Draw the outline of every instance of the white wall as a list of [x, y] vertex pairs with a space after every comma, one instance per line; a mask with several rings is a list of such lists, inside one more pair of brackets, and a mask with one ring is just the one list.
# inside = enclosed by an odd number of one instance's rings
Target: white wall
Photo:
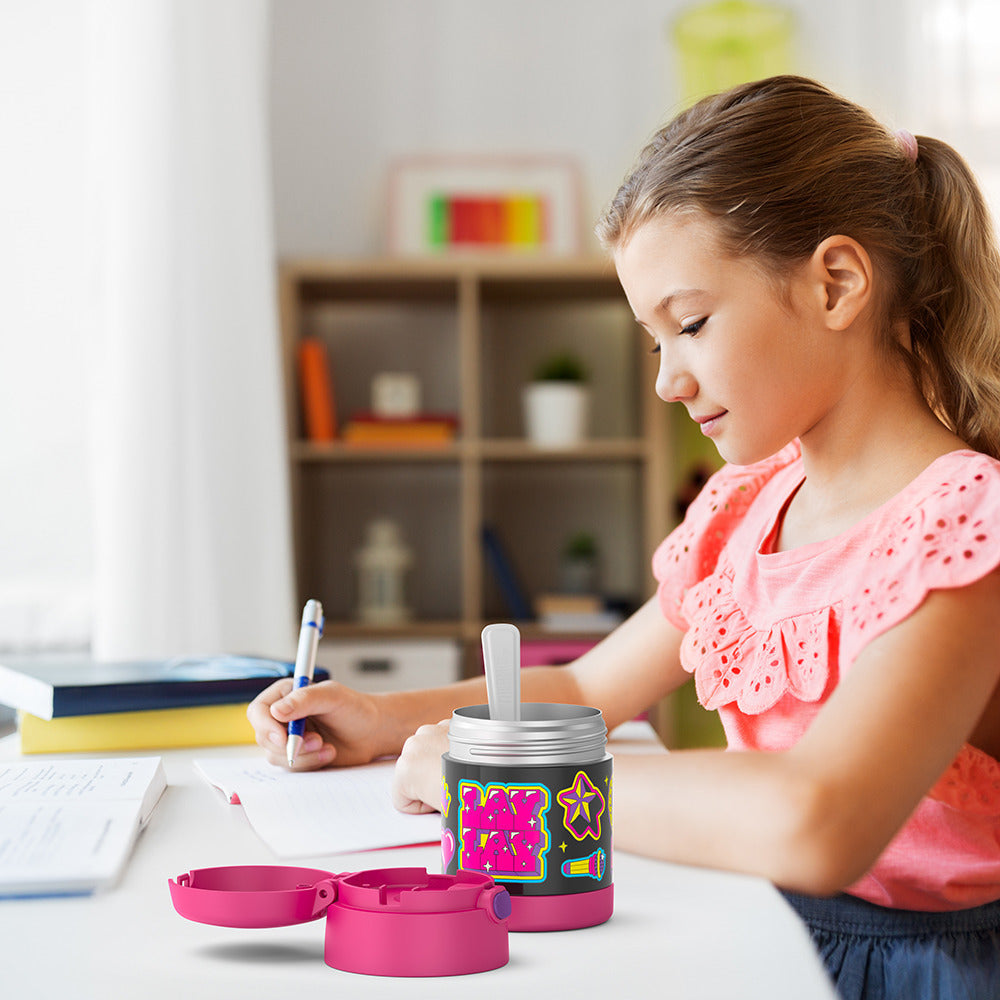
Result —
[[[272, 115], [278, 251], [282, 254], [367, 254], [384, 252], [384, 197], [389, 163], [395, 156], [414, 153], [567, 153], [579, 161], [584, 183], [586, 229], [612, 194], [644, 140], [678, 107], [675, 65], [667, 40], [667, 22], [688, 4], [671, 0], [277, 0], [273, 5], [273, 54]], [[800, 42], [798, 71], [813, 75], [878, 109], [887, 102], [874, 93], [867, 29], [872, 21], [867, 2], [844, 0], [834, 18], [824, 4], [795, 0]]]

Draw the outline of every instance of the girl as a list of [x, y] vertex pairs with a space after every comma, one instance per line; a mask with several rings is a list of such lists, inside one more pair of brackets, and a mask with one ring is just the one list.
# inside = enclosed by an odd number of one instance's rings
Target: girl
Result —
[[[964, 162], [944, 142], [885, 131], [868, 113], [808, 79], [779, 77], [742, 86], [693, 106], [655, 136], [598, 224], [598, 236], [612, 254], [628, 302], [659, 356], [658, 396], [682, 403], [728, 464], [712, 478], [653, 558], [658, 594], [601, 644], [568, 667], [526, 670], [523, 699], [599, 706], [610, 729], [677, 687], [693, 671], [701, 703], [721, 713], [731, 751], [697, 750], [615, 761], [615, 846], [668, 860], [762, 875], [778, 886], [805, 919], [843, 996], [1000, 996], [1000, 383], [1000, 261], [985, 204]], [[399, 807], [417, 810], [437, 807], [445, 725], [429, 726], [461, 705], [486, 701], [481, 679], [441, 689], [373, 697], [322, 683], [293, 694], [282, 681], [257, 698], [248, 713], [272, 762], [282, 762], [287, 721], [308, 715], [314, 730], [303, 747], [302, 766], [347, 764], [401, 751], [394, 791]]]

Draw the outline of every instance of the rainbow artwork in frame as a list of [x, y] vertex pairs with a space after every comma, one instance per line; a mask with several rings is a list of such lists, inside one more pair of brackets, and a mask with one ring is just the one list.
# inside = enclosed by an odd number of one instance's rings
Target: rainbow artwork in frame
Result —
[[539, 252], [568, 255], [580, 252], [580, 186], [576, 166], [567, 158], [415, 157], [398, 161], [391, 170], [389, 189], [389, 252], [402, 255], [420, 255], [469, 252]]

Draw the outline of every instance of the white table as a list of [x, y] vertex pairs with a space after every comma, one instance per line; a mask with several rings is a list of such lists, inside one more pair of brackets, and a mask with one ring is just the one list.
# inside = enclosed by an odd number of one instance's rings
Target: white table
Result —
[[[624, 998], [663, 996], [683, 1000], [734, 998], [745, 1000], [832, 1000], [834, 995], [802, 924], [771, 885], [759, 879], [672, 865], [618, 852], [614, 856], [615, 912], [610, 922], [598, 927], [560, 933], [510, 934], [510, 964], [472, 978], [390, 979], [342, 973], [323, 962], [324, 920], [285, 928], [252, 930], [223, 928], [189, 922], [173, 911], [166, 882], [190, 869], [223, 865], [289, 863], [346, 872], [376, 867], [417, 866], [438, 872], [441, 854], [435, 845], [281, 862], [255, 835], [240, 807], [231, 806], [194, 771], [193, 758], [221, 754], [246, 754], [249, 747], [162, 752], [169, 784], [117, 887], [90, 897], [0, 901], [0, 990], [6, 999], [107, 1000], [108, 996], [182, 1000], [276, 997], [304, 1000], [326, 998], [530, 998], [538, 996]], [[0, 741], [0, 758], [18, 755], [17, 736]], [[611, 747], [617, 754], [636, 748]]]

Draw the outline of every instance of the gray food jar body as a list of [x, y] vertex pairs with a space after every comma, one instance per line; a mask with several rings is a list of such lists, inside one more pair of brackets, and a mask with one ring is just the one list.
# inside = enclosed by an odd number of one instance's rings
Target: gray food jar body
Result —
[[442, 858], [447, 875], [462, 870], [487, 874], [510, 893], [512, 910], [509, 927], [513, 931], [566, 930], [603, 923], [613, 912], [611, 797], [612, 758], [606, 749], [606, 727], [599, 709], [561, 704], [522, 703], [520, 722], [491, 720], [486, 704], [456, 709], [449, 724], [449, 751], [443, 758]]

